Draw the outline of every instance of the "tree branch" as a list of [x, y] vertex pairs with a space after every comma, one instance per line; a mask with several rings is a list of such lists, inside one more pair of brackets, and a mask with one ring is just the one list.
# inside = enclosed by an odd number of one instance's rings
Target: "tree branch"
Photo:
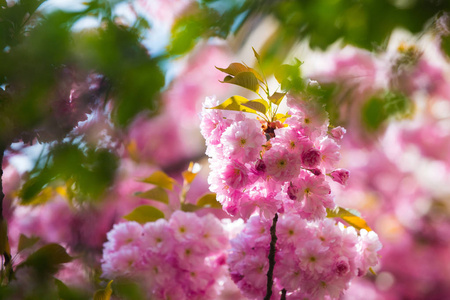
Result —
[[282, 289], [282, 294], [280, 300], [286, 300], [286, 293], [287, 293], [286, 289]]
[[269, 269], [267, 273], [267, 287], [266, 294], [264, 298], [264, 300], [270, 300], [272, 294], [273, 280], [273, 272], [275, 264], [276, 243], [277, 239], [276, 232], [276, 225], [278, 218], [278, 214], [276, 213], [273, 219], [273, 221], [272, 225], [270, 229], [271, 238], [269, 256], [268, 254], [269, 264]]

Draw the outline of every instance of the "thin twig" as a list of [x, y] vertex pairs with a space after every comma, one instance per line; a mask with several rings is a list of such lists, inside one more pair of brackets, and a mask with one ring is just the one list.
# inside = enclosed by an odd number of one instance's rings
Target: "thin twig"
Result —
[[276, 225], [278, 218], [278, 214], [276, 213], [273, 219], [273, 221], [272, 225], [270, 229], [271, 238], [269, 256], [268, 254], [269, 264], [269, 269], [267, 273], [267, 289], [266, 294], [264, 298], [264, 300], [270, 300], [272, 294], [273, 280], [273, 274], [275, 263], [276, 243], [277, 239], [276, 232]]

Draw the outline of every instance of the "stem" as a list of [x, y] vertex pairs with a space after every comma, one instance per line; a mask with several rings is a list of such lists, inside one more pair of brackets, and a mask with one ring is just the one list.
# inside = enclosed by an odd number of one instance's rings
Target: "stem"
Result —
[[282, 289], [282, 294], [280, 300], [286, 300], [286, 293], [287, 293], [286, 289]]
[[270, 229], [271, 238], [270, 247], [270, 251], [268, 256], [269, 262], [269, 269], [267, 273], [267, 291], [264, 300], [270, 300], [272, 294], [273, 280], [273, 274], [275, 263], [275, 259], [276, 247], [275, 249], [277, 239], [276, 232], [276, 225], [278, 218], [278, 214], [276, 213], [273, 219], [273, 221], [272, 225]]
[[3, 184], [2, 180], [3, 172], [3, 166], [2, 166], [5, 149], [1, 144], [0, 146], [0, 186], [0, 223], [3, 219], [3, 201], [5, 196], [3, 192]]

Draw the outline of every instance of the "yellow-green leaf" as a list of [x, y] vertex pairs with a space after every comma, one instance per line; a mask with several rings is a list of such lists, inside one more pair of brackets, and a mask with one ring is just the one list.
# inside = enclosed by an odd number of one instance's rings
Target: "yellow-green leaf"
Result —
[[346, 222], [350, 225], [359, 230], [364, 229], [368, 231], [372, 231], [372, 230], [367, 224], [365, 220], [358, 216], [343, 208], [339, 207], [338, 207], [334, 210], [327, 209], [327, 217], [330, 218], [340, 218]]
[[170, 190], [174, 189], [173, 188], [174, 183], [176, 183], [176, 180], [167, 175], [165, 172], [161, 171], [157, 171], [153, 173], [153, 174], [146, 178], [140, 181], [147, 183], [153, 184], [159, 187], [164, 188]]
[[110, 298], [112, 294], [112, 290], [111, 285], [113, 281], [114, 280], [111, 280], [104, 289], [97, 290], [94, 295], [93, 300], [110, 300]]
[[164, 213], [158, 209], [152, 206], [148, 205], [143, 205], [136, 208], [130, 213], [122, 217], [129, 221], [135, 221], [141, 224], [147, 223], [148, 222], [152, 222], [162, 218], [164, 218]]
[[254, 53], [255, 58], [257, 59], [258, 63], [260, 63], [260, 56], [254, 48], [252, 46], [252, 49]]
[[221, 82], [228, 83], [238, 85], [240, 86], [248, 89], [257, 93], [259, 89], [259, 85], [258, 80], [254, 73], [250, 71], [246, 72], [242, 72], [231, 78], [228, 76]]
[[28, 237], [22, 234], [21, 234], [19, 238], [18, 248], [18, 252], [31, 247], [36, 244], [39, 240], [41, 238], [32, 236], [33, 237]]
[[283, 93], [275, 92], [274, 94], [269, 97], [269, 100], [276, 105], [279, 105], [282, 100], [286, 94], [287, 93]]
[[266, 113], [268, 109], [268, 105], [266, 101], [262, 99], [257, 99], [255, 100], [251, 100], [242, 104], [242, 106], [244, 106], [252, 109], [261, 113], [266, 114]]
[[250, 108], [243, 106], [242, 107], [242, 103], [245, 103], [250, 101], [244, 97], [236, 95], [229, 98], [219, 105], [215, 107], [211, 108], [212, 109], [219, 109], [237, 111], [252, 113], [256, 114], [256, 111]]
[[208, 193], [199, 198], [197, 202], [197, 206], [202, 207], [218, 208], [220, 209], [222, 208], [221, 204], [217, 201], [216, 194], [214, 193]]
[[168, 204], [169, 202], [169, 197], [167, 193], [163, 188], [159, 187], [154, 188], [144, 192], [139, 192], [135, 193], [135, 196], [142, 198], [154, 200], [164, 203]]
[[46, 186], [48, 187], [43, 188], [39, 193], [30, 199], [21, 202], [21, 205], [38, 205], [46, 203], [48, 201], [53, 198], [54, 194], [54, 188], [50, 186]]

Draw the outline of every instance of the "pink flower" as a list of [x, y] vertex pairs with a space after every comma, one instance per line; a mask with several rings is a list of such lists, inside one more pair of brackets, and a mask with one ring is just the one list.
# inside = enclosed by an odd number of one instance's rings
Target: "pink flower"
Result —
[[340, 148], [338, 144], [333, 140], [328, 138], [323, 141], [322, 141], [320, 145], [321, 159], [321, 165], [327, 170], [333, 169], [339, 161], [340, 159], [340, 151], [339, 153]]
[[283, 148], [280, 149], [272, 148], [265, 153], [264, 159], [267, 169], [266, 173], [270, 176], [275, 180], [279, 182], [284, 182], [289, 180], [297, 176], [300, 170], [297, 162], [294, 156], [285, 149]]
[[231, 159], [239, 160], [240, 162], [249, 163], [253, 162], [257, 158], [259, 153], [262, 149], [261, 146], [267, 141], [262, 133], [258, 121], [251, 119], [244, 119], [244, 120], [234, 123], [226, 129], [221, 138], [221, 143], [224, 147], [223, 154]]

